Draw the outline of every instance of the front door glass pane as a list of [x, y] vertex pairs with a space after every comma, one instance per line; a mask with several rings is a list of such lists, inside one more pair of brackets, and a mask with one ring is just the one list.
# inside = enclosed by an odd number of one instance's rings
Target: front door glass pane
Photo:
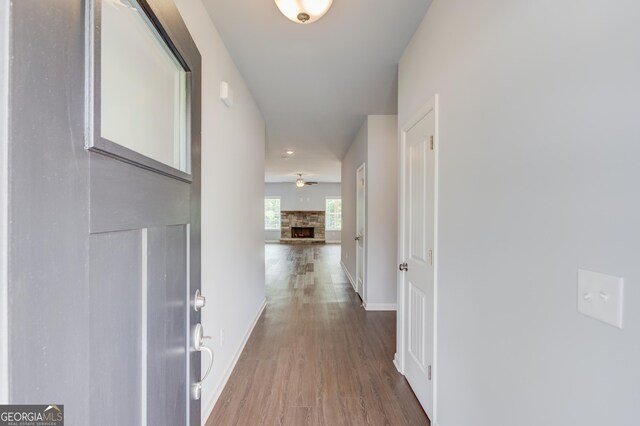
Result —
[[134, 151], [189, 174], [189, 161], [187, 91], [187, 73], [139, 5], [136, 0], [102, 0], [100, 75], [100, 136]]

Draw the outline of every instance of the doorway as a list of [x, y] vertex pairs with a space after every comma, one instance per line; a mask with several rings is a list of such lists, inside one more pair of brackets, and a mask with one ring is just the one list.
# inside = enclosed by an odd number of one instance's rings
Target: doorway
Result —
[[365, 242], [366, 234], [366, 166], [364, 162], [356, 171], [356, 189], [357, 191], [356, 202], [356, 281], [357, 291], [361, 298], [364, 304], [366, 300], [365, 292], [366, 250]]
[[398, 347], [400, 354], [400, 369], [407, 379], [428, 416], [435, 424], [436, 336], [437, 259], [436, 255], [437, 229], [437, 97], [433, 97], [401, 130], [401, 152], [400, 177], [401, 181], [399, 247], [400, 270], [399, 281], [399, 324]]

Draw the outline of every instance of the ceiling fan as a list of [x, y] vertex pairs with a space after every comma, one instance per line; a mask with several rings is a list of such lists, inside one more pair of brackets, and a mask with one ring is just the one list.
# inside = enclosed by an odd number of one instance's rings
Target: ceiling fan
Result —
[[298, 188], [301, 188], [305, 186], [306, 185], [314, 185], [319, 183], [317, 182], [310, 181], [308, 182], [304, 182], [306, 181], [302, 178], [302, 174], [298, 174], [298, 178], [297, 178], [295, 183]]

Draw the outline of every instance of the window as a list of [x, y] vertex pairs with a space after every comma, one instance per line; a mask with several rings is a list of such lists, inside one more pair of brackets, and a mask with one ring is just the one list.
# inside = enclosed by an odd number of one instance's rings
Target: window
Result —
[[95, 16], [91, 16], [88, 28], [95, 28], [92, 62], [89, 69], [95, 96], [91, 90], [92, 110], [88, 118], [91, 137], [86, 146], [93, 151], [103, 153], [135, 165], [186, 181], [191, 181], [190, 168], [190, 103], [191, 73], [186, 62], [164, 31], [147, 2], [142, 0], [90, 0], [96, 7]]
[[326, 201], [325, 217], [326, 221], [326, 231], [341, 231], [341, 219], [342, 211], [341, 198], [327, 198]]
[[281, 224], [281, 216], [280, 205], [281, 201], [279, 197], [266, 197], [265, 200], [265, 230], [280, 230]]

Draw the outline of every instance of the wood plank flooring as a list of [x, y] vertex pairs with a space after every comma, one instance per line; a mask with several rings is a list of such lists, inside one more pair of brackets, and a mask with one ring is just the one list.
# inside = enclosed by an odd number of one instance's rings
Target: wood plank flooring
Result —
[[429, 421], [406, 381], [396, 370], [392, 362], [395, 349], [395, 312], [368, 312], [360, 307], [360, 302], [340, 267], [340, 245], [284, 245], [266, 245], [267, 307], [258, 322], [241, 356], [206, 425], [240, 425], [244, 426], [263, 425], [430, 425]]

